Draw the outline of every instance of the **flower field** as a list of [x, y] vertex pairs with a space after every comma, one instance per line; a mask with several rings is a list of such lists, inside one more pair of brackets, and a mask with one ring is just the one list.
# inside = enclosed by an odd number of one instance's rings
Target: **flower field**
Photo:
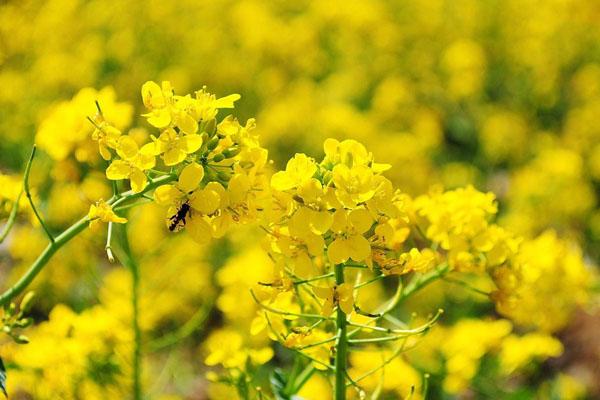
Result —
[[10, 0], [0, 3], [0, 315], [0, 390], [7, 399], [297, 400], [352, 399], [600, 399], [600, 165], [600, 0], [505, 0], [193, 1]]

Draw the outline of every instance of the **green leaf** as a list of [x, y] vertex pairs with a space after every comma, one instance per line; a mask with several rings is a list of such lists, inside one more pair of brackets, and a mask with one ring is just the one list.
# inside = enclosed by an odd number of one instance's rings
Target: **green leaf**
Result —
[[288, 377], [282, 369], [276, 368], [272, 373], [270, 377], [270, 381], [272, 390], [276, 400], [290, 400], [290, 396], [285, 393], [285, 389], [287, 384]]

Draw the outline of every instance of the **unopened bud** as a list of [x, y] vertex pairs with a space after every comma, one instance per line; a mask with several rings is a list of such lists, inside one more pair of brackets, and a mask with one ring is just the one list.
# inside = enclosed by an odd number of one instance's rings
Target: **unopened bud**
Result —
[[210, 151], [211, 150], [215, 149], [218, 145], [219, 143], [219, 139], [218, 137], [214, 137], [208, 142], [207, 147]]
[[211, 137], [214, 133], [216, 128], [216, 119], [214, 118], [207, 122], [205, 129], [205, 130]]
[[237, 155], [241, 152], [241, 148], [236, 146], [237, 147], [231, 147], [223, 151], [224, 156], [227, 158], [231, 158], [236, 156]]
[[27, 313], [30, 309], [33, 303], [32, 301], [35, 295], [35, 292], [31, 291], [30, 290], [23, 298], [20, 305], [20, 309], [21, 313]]
[[231, 175], [229, 173], [222, 171], [221, 170], [218, 174], [218, 178], [223, 181], [229, 181], [231, 179]]
[[225, 158], [225, 157], [222, 153], [218, 153], [220, 154], [216, 154], [213, 158], [213, 161], [218, 163], [219, 162], [223, 161]]

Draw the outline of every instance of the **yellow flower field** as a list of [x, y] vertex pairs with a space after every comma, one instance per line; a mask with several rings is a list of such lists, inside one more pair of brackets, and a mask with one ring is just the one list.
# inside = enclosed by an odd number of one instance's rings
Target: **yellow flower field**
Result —
[[8, 0], [0, 4], [0, 295], [3, 333], [0, 337], [0, 391], [8, 399], [256, 399], [265, 400], [382, 399], [600, 399], [600, 207], [600, 0], [505, 0], [193, 1]]

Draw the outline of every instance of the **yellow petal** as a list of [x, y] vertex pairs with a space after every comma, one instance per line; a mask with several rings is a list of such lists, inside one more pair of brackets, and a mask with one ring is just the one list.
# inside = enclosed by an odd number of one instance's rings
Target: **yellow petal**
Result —
[[319, 234], [323, 234], [328, 231], [331, 226], [333, 222], [333, 214], [327, 211], [319, 211], [309, 210], [309, 217], [310, 225], [314, 233]]
[[209, 224], [201, 217], [197, 216], [196, 218], [190, 218], [186, 225], [186, 231], [189, 233], [193, 240], [200, 244], [205, 244], [210, 242], [212, 236], [211, 234], [212, 230]]
[[354, 301], [353, 294], [354, 290], [352, 285], [348, 283], [344, 283], [337, 287], [338, 299], [339, 306], [345, 314], [349, 314], [353, 312], [354, 308]]
[[196, 163], [191, 163], [184, 168], [179, 176], [178, 185], [181, 190], [186, 193], [190, 193], [196, 189], [202, 180], [204, 176], [204, 171], [203, 167]]
[[166, 166], [171, 166], [176, 165], [180, 163], [185, 160], [187, 156], [186, 152], [177, 147], [175, 147], [168, 150], [164, 153], [162, 157], [164, 162]]
[[242, 174], [235, 174], [230, 181], [228, 186], [228, 190], [230, 195], [230, 201], [234, 204], [242, 202], [246, 197], [247, 194], [250, 189], [250, 184], [249, 179], [246, 175]]
[[109, 160], [111, 159], [112, 155], [107, 146], [101, 143], [99, 143], [99, 151], [103, 159], [108, 161]]
[[218, 209], [220, 202], [220, 197], [218, 193], [213, 190], [207, 189], [206, 188], [203, 190], [199, 190], [195, 191], [194, 195], [190, 203], [191, 207], [205, 215], [209, 215], [213, 213]]
[[276, 190], [283, 191], [291, 189], [294, 187], [295, 183], [285, 171], [279, 171], [272, 176], [271, 181], [271, 187]]
[[182, 112], [178, 114], [177, 122], [177, 126], [181, 129], [180, 130], [186, 134], [195, 134], [198, 130], [198, 125], [196, 120], [186, 112]]
[[147, 183], [147, 179], [145, 174], [139, 169], [133, 169], [131, 174], [130, 175], [130, 181], [131, 187], [133, 192], [138, 193], [142, 191], [145, 187]]
[[371, 248], [368, 240], [361, 235], [356, 235], [349, 237], [346, 241], [350, 256], [353, 260], [358, 262], [366, 260], [371, 254]]
[[295, 274], [301, 278], [309, 278], [315, 275], [318, 271], [307, 254], [301, 251], [294, 260], [294, 270]]
[[106, 170], [106, 175], [108, 179], [113, 180], [119, 180], [128, 178], [131, 172], [130, 164], [122, 160], [114, 160]]
[[351, 211], [349, 215], [350, 222], [351, 222], [355, 230], [359, 233], [363, 233], [369, 230], [373, 223], [373, 219], [370, 213], [365, 209], [356, 209]]
[[175, 186], [171, 185], [165, 185], [157, 188], [154, 192], [154, 199], [157, 204], [165, 206], [173, 204], [177, 199], [181, 193]]
[[160, 86], [156, 83], [152, 81], [148, 81], [143, 84], [141, 90], [142, 97], [143, 103], [146, 107], [150, 109], [164, 107], [165, 105], [165, 100]]
[[202, 137], [197, 134], [192, 134], [184, 136], [180, 139], [182, 148], [189, 154], [196, 152], [202, 145]]
[[328, 257], [331, 263], [336, 264], [340, 264], [347, 261], [350, 256], [350, 250], [347, 245], [345, 240], [341, 238], [337, 238], [335, 241], [330, 244], [327, 250]]
[[146, 170], [150, 169], [154, 167], [156, 162], [154, 156], [152, 155], [144, 154], [140, 152], [138, 156], [135, 160], [135, 166], [142, 170]]
[[130, 159], [136, 156], [138, 152], [138, 146], [134, 139], [129, 136], [123, 136], [119, 138], [117, 146], [117, 152], [119, 156], [125, 159]]
[[148, 121], [151, 125], [157, 128], [164, 128], [168, 126], [171, 122], [171, 113], [169, 108], [158, 109], [154, 110], [150, 113], [144, 114]]
[[238, 94], [232, 94], [215, 100], [214, 105], [215, 108], [234, 108], [234, 102], [240, 99], [242, 97]]

